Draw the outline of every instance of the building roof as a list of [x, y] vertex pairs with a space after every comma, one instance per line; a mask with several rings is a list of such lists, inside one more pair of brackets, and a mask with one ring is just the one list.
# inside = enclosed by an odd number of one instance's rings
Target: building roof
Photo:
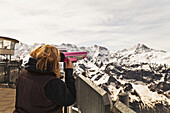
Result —
[[0, 39], [8, 40], [12, 41], [16, 43], [19, 43], [19, 41], [15, 39], [7, 37], [1, 36], [0, 35]]

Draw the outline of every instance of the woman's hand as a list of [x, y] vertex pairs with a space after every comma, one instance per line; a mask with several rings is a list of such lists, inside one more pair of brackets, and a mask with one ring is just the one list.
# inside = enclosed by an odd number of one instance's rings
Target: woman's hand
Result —
[[72, 61], [71, 62], [70, 58], [68, 58], [68, 63], [66, 60], [65, 63], [65, 69], [69, 68], [73, 69], [74, 67]]

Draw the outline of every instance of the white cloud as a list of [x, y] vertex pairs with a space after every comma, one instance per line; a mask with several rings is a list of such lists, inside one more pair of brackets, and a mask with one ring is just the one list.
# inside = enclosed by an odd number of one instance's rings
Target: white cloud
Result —
[[8, 0], [0, 0], [0, 35], [13, 37], [23, 42], [30, 44], [37, 42], [42, 42], [59, 44], [64, 43], [70, 43], [87, 46], [98, 44], [107, 47], [112, 50], [116, 49], [117, 50], [130, 47], [140, 42], [150, 46], [157, 49], [161, 49], [165, 50], [170, 51], [170, 47], [168, 43], [170, 40], [170, 4], [169, 0], [137, 0], [122, 0], [118, 2], [117, 0], [55, 0], [14, 0], [16, 1]]

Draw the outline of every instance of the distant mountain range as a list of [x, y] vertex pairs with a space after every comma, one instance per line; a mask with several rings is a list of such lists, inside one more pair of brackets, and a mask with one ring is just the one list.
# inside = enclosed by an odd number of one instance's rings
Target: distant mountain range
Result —
[[[131, 48], [117, 51], [113, 52], [109, 51], [106, 47], [103, 47], [96, 45], [89, 47], [78, 47], [72, 44], [64, 44], [59, 45], [53, 45], [59, 48], [65, 48], [69, 51], [87, 51], [88, 54], [86, 58], [77, 62], [75, 68], [74, 75], [82, 74], [97, 85], [101, 87], [108, 92], [111, 96], [113, 101], [117, 100], [117, 95], [121, 92], [127, 92], [129, 95], [132, 109], [138, 112], [143, 112], [148, 113], [156, 111], [156, 112], [161, 111], [162, 112], [168, 113], [170, 109], [170, 53], [162, 50], [157, 50], [150, 48], [143, 44], [138, 44]], [[29, 45], [22, 43], [18, 43], [15, 48], [15, 56], [12, 58], [19, 58], [24, 60], [24, 64], [28, 60], [30, 51], [44, 44], [36, 43], [33, 45]]]
[[[142, 44], [138, 44], [133, 47], [129, 49], [125, 49], [113, 52], [111, 52], [105, 47], [98, 46], [96, 45], [89, 47], [77, 47], [76, 45], [68, 44], [63, 44], [59, 45], [53, 45], [59, 48], [65, 48], [69, 51], [86, 51], [88, 52], [88, 56], [87, 59], [92, 61], [93, 62], [101, 62], [105, 63], [112, 62], [118, 62], [128, 64], [140, 63], [142, 62], [162, 64], [170, 64], [170, 52], [166, 52], [162, 50], [155, 50], [146, 46], [147, 45]], [[24, 58], [24, 59], [29, 56], [30, 55], [28, 55], [30, 51], [41, 45], [43, 45], [43, 43], [36, 43], [32, 45], [28, 45], [23, 43], [20, 43], [16, 45], [15, 50], [15, 54], [14, 58]]]

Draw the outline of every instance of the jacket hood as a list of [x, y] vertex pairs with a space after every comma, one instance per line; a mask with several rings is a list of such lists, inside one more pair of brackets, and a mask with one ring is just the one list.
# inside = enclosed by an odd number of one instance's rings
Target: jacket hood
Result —
[[25, 64], [25, 70], [37, 72], [44, 73], [53, 73], [51, 68], [49, 64], [48, 62], [47, 64], [47, 68], [45, 71], [44, 68], [42, 72], [41, 70], [36, 68], [37, 60], [38, 59], [30, 58], [29, 59], [28, 63]]

